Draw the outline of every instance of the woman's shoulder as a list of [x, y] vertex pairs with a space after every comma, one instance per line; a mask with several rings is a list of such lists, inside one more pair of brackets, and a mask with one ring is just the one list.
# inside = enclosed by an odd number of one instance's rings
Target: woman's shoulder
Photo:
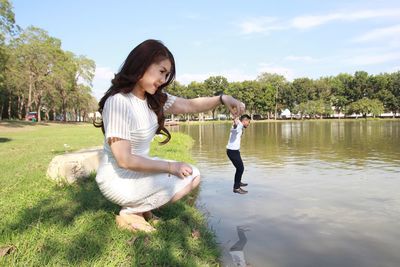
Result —
[[129, 100], [130, 97], [129, 94], [119, 93], [112, 95], [106, 100], [106, 102], [113, 103], [127, 103], [131, 102]]

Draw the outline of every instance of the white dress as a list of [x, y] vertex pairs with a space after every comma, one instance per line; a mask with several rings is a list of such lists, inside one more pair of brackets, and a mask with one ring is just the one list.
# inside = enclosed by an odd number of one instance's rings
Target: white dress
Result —
[[[150, 143], [155, 135], [158, 126], [156, 114], [148, 107], [147, 100], [143, 100], [138, 98], [131, 93], [127, 94], [118, 93], [108, 98], [105, 103], [102, 116], [105, 131], [104, 150], [104, 156], [97, 171], [96, 180], [101, 192], [108, 200], [121, 206], [122, 212], [133, 213], [148, 211], [159, 207], [169, 202], [176, 193], [181, 190], [192, 181], [194, 177], [200, 175], [199, 170], [193, 166], [193, 174], [184, 179], [165, 173], [142, 173], [122, 168], [118, 166], [109, 146], [107, 140], [110, 137], [118, 137], [122, 139], [129, 140], [131, 144], [131, 153], [137, 155], [149, 158]], [[168, 98], [163, 111], [167, 112], [174, 102], [177, 97], [167, 94]]]

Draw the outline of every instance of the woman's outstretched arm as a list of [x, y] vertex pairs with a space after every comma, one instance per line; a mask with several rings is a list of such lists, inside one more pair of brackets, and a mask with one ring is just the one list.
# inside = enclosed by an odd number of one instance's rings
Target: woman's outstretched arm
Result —
[[206, 97], [201, 97], [190, 99], [186, 99], [178, 97], [176, 99], [172, 106], [168, 109], [167, 113], [177, 114], [196, 113], [205, 112], [213, 109], [220, 105], [221, 105], [221, 98], [223, 103], [229, 110], [234, 116], [238, 116], [243, 113], [245, 109], [245, 104], [229, 95], [222, 95], [222, 99], [220, 96]]

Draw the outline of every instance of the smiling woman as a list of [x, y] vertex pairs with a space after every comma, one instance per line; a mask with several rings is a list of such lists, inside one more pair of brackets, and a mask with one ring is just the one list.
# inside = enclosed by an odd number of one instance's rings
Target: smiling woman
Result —
[[171, 135], [164, 125], [164, 113], [195, 113], [210, 110], [221, 104], [225, 104], [234, 115], [238, 115], [244, 111], [244, 104], [230, 96], [225, 95], [192, 99], [184, 99], [163, 92], [163, 88], [170, 84], [175, 77], [175, 63], [172, 53], [161, 42], [154, 40], [147, 40], [135, 47], [128, 56], [119, 72], [112, 81], [112, 85], [100, 101], [99, 106], [99, 111], [102, 115], [102, 121], [94, 126], [101, 127], [105, 136], [104, 147], [105, 156], [97, 172], [96, 180], [102, 193], [106, 198], [122, 207], [120, 214], [116, 216], [117, 223], [120, 227], [133, 231], [139, 230], [150, 232], [156, 229], [146, 221], [155, 219], [151, 211], [169, 202], [174, 202], [182, 198], [199, 185], [200, 181], [200, 173], [196, 167], [183, 162], [177, 162], [149, 157], [150, 144], [155, 134], [163, 134], [166, 138], [160, 144], [165, 144], [170, 140]]

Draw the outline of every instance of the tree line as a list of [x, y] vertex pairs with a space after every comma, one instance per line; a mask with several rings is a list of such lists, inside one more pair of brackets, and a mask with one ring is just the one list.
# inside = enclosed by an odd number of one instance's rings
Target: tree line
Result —
[[[23, 29], [16, 25], [11, 3], [7, 0], [0, 0], [0, 118], [17, 119], [24, 119], [27, 113], [33, 111], [37, 112], [38, 120], [86, 120], [88, 113], [97, 110], [97, 100], [91, 95], [91, 85], [95, 71], [95, 62], [84, 56], [78, 56], [71, 52], [62, 49], [60, 40], [51, 36], [44, 30], [33, 26]], [[246, 112], [268, 118], [277, 118], [285, 108], [302, 117], [330, 117], [333, 113], [371, 115], [377, 116], [385, 112], [392, 112], [394, 115], [400, 111], [400, 71], [371, 75], [364, 71], [357, 71], [353, 75], [345, 73], [317, 79], [299, 78], [289, 81], [283, 75], [263, 73], [254, 80], [238, 82], [228, 82], [224, 76], [212, 76], [202, 82], [192, 82], [185, 86], [176, 81], [166, 89], [169, 93], [187, 98], [216, 95], [222, 93], [229, 94], [246, 103]], [[219, 107], [212, 112], [213, 119], [220, 113], [229, 114], [224, 107]], [[205, 115], [199, 113], [199, 118]]]
[[[328, 117], [334, 114], [359, 114], [365, 117], [368, 113], [377, 116], [385, 112], [392, 112], [394, 117], [400, 110], [400, 71], [389, 73], [383, 73], [375, 75], [371, 75], [364, 71], [356, 71], [354, 75], [343, 73], [333, 76], [316, 79], [304, 78], [299, 78], [289, 81], [282, 75], [267, 73], [263, 73], [254, 80], [239, 82], [228, 82], [224, 76], [216, 76], [210, 77], [203, 82], [192, 82], [186, 86], [175, 82], [166, 89], [169, 93], [189, 98], [214, 95], [222, 93], [229, 94], [243, 101], [246, 105], [246, 111], [252, 115], [256, 114], [266, 118], [277, 118], [283, 110], [288, 109], [294, 114], [298, 114], [302, 117]], [[228, 113], [225, 109], [221, 107], [213, 111], [212, 117], [215, 118], [216, 112]]]
[[91, 83], [94, 77], [95, 69], [95, 62], [84, 56], [78, 56], [71, 52], [62, 49], [60, 40], [49, 35], [45, 30], [32, 26], [22, 29], [16, 25], [11, 3], [7, 0], [0, 0], [0, 118], [17, 119], [24, 119], [28, 112], [37, 112], [38, 121], [44, 120], [86, 120], [88, 113], [97, 109], [97, 100], [91, 95]]

